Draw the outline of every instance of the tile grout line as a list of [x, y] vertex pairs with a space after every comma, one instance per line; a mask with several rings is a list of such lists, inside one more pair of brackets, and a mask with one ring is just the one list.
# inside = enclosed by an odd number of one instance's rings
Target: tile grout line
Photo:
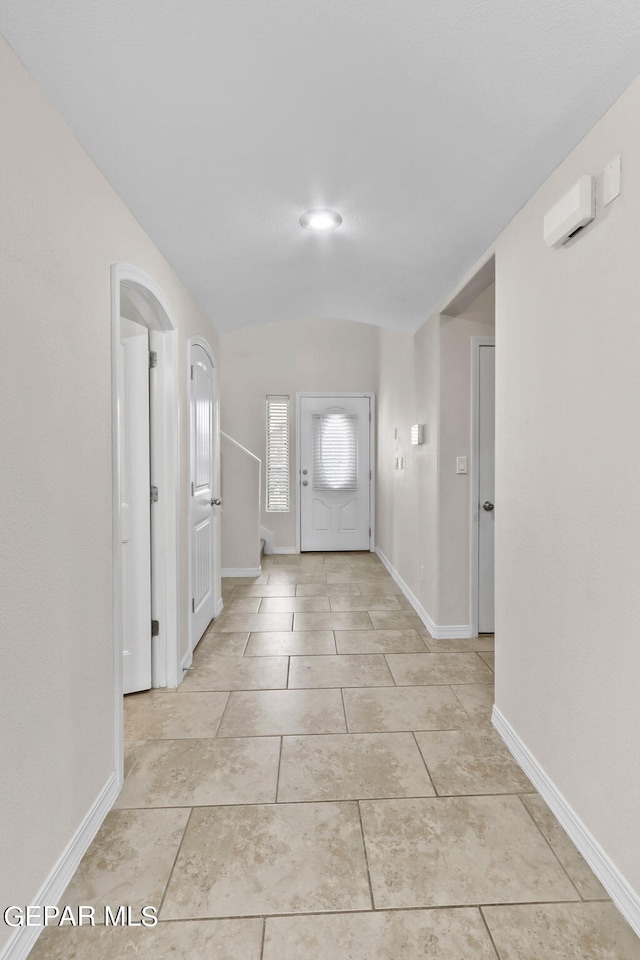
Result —
[[350, 733], [346, 710], [345, 702], [344, 697], [344, 688], [341, 687], [340, 690], [341, 697], [344, 717], [345, 723], [346, 733], [348, 734]]
[[361, 801], [357, 799], [356, 803], [357, 807], [362, 840], [368, 884], [371, 902], [371, 910], [375, 912], [377, 908], [376, 907], [373, 892], [366, 841], [362, 818]]
[[283, 748], [283, 744], [284, 736], [282, 735], [279, 737], [280, 741], [278, 763], [277, 771], [276, 784], [276, 789], [275, 793], [274, 804], [277, 805], [278, 803], [279, 785], [281, 769], [281, 764]]
[[434, 791], [435, 797], [439, 797], [440, 795], [437, 789], [432, 775], [430, 771], [425, 757], [421, 749], [416, 736], [416, 731], [411, 731], [414, 741], [421, 757], [428, 776]]
[[499, 952], [490, 929], [486, 918], [484, 914], [482, 906], [478, 905], [477, 908], [480, 914], [481, 918], [486, 930], [492, 946], [495, 952], [496, 957], [501, 960], [501, 956]]
[[266, 928], [267, 916], [262, 916], [262, 930], [261, 943], [260, 956], [260, 960], [263, 960], [264, 954], [264, 949], [266, 933]]
[[228, 691], [226, 700], [225, 704], [215, 731], [213, 738], [193, 738], [196, 739], [218, 739], [218, 734], [222, 724], [223, 719], [230, 701], [231, 691]]
[[158, 918], [162, 912], [167, 894], [175, 869], [184, 841], [195, 808], [191, 806], [179, 844], [176, 853], [163, 893], [157, 914]]
[[[523, 794], [519, 793], [516, 795], [537, 830], [549, 848], [558, 864], [577, 894], [581, 902], [586, 902], [570, 875], [553, 847], [551, 843], [542, 830], [540, 826], [522, 798]], [[539, 795], [534, 787], [533, 795]]]

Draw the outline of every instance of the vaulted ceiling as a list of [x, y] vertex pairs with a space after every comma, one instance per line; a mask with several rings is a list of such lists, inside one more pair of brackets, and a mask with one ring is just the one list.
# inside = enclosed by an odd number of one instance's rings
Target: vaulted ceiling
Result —
[[[640, 8], [635, 0], [67, 0], [1, 0], [0, 30], [121, 196], [221, 331], [283, 318], [339, 317], [413, 331], [429, 315], [542, 181], [640, 71]], [[300, 214], [316, 205], [339, 210], [344, 223], [331, 235], [315, 235], [299, 226]]]

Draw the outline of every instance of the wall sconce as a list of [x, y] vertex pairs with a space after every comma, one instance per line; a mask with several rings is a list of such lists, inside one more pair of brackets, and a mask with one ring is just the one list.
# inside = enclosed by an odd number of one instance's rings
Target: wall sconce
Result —
[[411, 438], [411, 445], [420, 445], [424, 443], [425, 433], [425, 424], [416, 424], [411, 426], [411, 430], [410, 434]]

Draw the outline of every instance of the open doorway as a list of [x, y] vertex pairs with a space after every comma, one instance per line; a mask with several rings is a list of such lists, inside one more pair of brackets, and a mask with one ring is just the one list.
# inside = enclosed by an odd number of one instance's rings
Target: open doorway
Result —
[[179, 660], [178, 480], [179, 472], [177, 365], [177, 328], [168, 303], [153, 280], [135, 266], [120, 264], [112, 266], [113, 520], [115, 727], [115, 767], [121, 782], [123, 765], [122, 693], [152, 687], [176, 687], [182, 675]]

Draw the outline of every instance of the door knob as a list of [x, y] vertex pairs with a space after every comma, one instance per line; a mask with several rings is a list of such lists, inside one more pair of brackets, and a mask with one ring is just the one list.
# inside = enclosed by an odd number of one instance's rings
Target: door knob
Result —
[[220, 499], [214, 498], [215, 499], [211, 499], [210, 504], [212, 506], [220, 506], [222, 505], [222, 501]]
[[302, 483], [302, 485], [306, 486], [308, 485], [308, 481], [307, 480], [303, 480]]
[[490, 512], [494, 510], [494, 504], [491, 502], [487, 500], [482, 505], [483, 509], [488, 512]]

